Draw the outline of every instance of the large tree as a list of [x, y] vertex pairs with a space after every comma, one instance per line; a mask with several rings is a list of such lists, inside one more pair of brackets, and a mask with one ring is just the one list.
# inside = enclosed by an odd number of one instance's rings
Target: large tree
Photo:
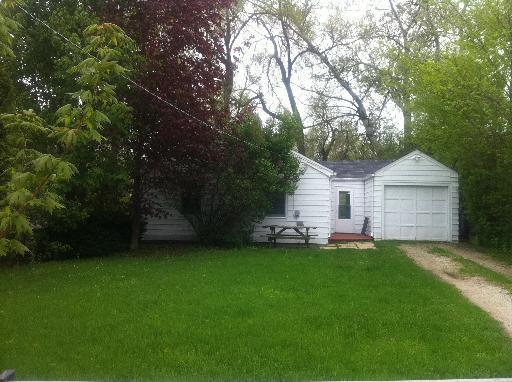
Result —
[[118, 21], [137, 42], [144, 59], [140, 66], [136, 80], [142, 87], [132, 86], [128, 99], [134, 110], [133, 132], [130, 139], [133, 154], [132, 223], [131, 247], [136, 249], [141, 234], [144, 214], [158, 213], [158, 206], [152, 203], [151, 192], [159, 188], [162, 176], [171, 174], [176, 183], [192, 189], [204, 181], [204, 169], [208, 164], [217, 160], [220, 148], [215, 144], [220, 130], [226, 129], [226, 109], [222, 107], [223, 71], [223, 17], [228, 7], [232, 5], [232, 0], [146, 1], [129, 0], [120, 2], [111, 2], [107, 8], [106, 17]]
[[[100, 142], [92, 141], [80, 143], [65, 154], [66, 159], [74, 164], [80, 172], [64, 184], [59, 185], [59, 194], [63, 197], [61, 202], [66, 208], [55, 211], [45, 222], [45, 229], [36, 231], [36, 236], [34, 253], [43, 256], [59, 257], [96, 255], [126, 249], [127, 233], [118, 234], [129, 221], [128, 199], [129, 199], [131, 151], [127, 143], [131, 125], [126, 113], [116, 105], [102, 110], [112, 123], [104, 125], [102, 132], [105, 139]], [[17, 110], [32, 109], [47, 122], [54, 123], [56, 110], [69, 100], [69, 93], [76, 91], [75, 73], [70, 73], [69, 68], [81, 62], [86, 56], [72, 44], [84, 46], [86, 42], [82, 32], [87, 26], [98, 22], [102, 19], [104, 3], [94, 0], [77, 2], [64, 0], [50, 0], [43, 3], [33, 0], [25, 0], [15, 7], [12, 12], [20, 27], [14, 38], [12, 49], [16, 57], [2, 65], [8, 81], [3, 89], [9, 92], [4, 111], [11, 112]], [[126, 100], [126, 87], [121, 77], [111, 79], [120, 100]], [[131, 54], [124, 57], [120, 63], [124, 66], [132, 66], [130, 62], [136, 58]], [[58, 34], [70, 39], [72, 43], [68, 42]], [[42, 21], [36, 21], [30, 14]], [[43, 22], [55, 30], [50, 30]]]
[[[304, 121], [300, 111], [296, 94], [297, 86], [292, 82], [299, 68], [301, 58], [307, 53], [306, 49], [297, 42], [297, 38], [290, 26], [288, 11], [291, 5], [285, 1], [278, 0], [274, 1], [261, 2], [254, 11], [256, 15], [255, 19], [264, 32], [265, 39], [269, 42], [270, 49], [268, 53], [261, 61], [266, 70], [266, 76], [270, 88], [273, 89], [273, 78], [277, 77], [284, 88], [286, 95], [290, 112], [295, 121], [297, 128], [295, 135], [297, 150], [300, 154], [305, 154], [305, 130]], [[310, 2], [306, 0], [296, 7], [295, 18], [300, 18], [302, 23], [308, 23], [312, 15]], [[272, 119], [278, 119], [285, 115], [269, 109], [261, 91], [258, 96], [262, 108]], [[286, 111], [288, 107], [283, 107]]]
[[[83, 33], [85, 42], [80, 62], [68, 70], [72, 76], [75, 84], [75, 91], [68, 96], [68, 103], [57, 110], [53, 120], [46, 121], [31, 110], [17, 111], [1, 116], [0, 133], [6, 145], [2, 145], [0, 189], [0, 256], [13, 252], [21, 253], [29, 250], [22, 241], [33, 234], [34, 228], [44, 227], [44, 213], [51, 213], [56, 209], [64, 207], [60, 202], [59, 183], [69, 180], [76, 171], [76, 167], [62, 157], [67, 157], [70, 150], [80, 144], [103, 140], [102, 130], [110, 121], [103, 111], [111, 107], [121, 109], [125, 106], [117, 100], [111, 80], [117, 75], [123, 74], [125, 70], [118, 62], [129, 49], [124, 50], [131, 42], [118, 27], [112, 24], [90, 25]], [[7, 20], [2, 27], [7, 29], [8, 38], [2, 40], [8, 44], [3, 48], [1, 57], [15, 56], [16, 50], [10, 50], [10, 45], [15, 41], [12, 37], [19, 24], [9, 22], [7, 6], [16, 3], [6, 2], [0, 5], [0, 15], [3, 20]], [[24, 12], [30, 13], [20, 6]]]
[[456, 28], [454, 24], [448, 20], [455, 15], [459, 6], [458, 1], [444, 0], [440, 1], [424, 0], [417, 1], [403, 0], [387, 0], [386, 8], [373, 11], [366, 15], [363, 23], [359, 29], [359, 37], [355, 48], [358, 53], [354, 57], [355, 62], [360, 65], [360, 80], [373, 88], [375, 92], [392, 101], [400, 110], [403, 118], [404, 136], [408, 137], [412, 130], [413, 124], [412, 99], [412, 66], [416, 60], [438, 59], [442, 49], [446, 49], [454, 41], [451, 37]]
[[415, 143], [459, 171], [464, 212], [471, 226], [472, 236], [482, 244], [508, 247], [512, 245], [510, 233], [512, 229], [512, 91], [512, 6], [508, 0], [491, 1], [484, 0], [475, 2], [467, 12], [452, 19], [459, 32], [456, 43], [457, 49], [444, 51], [434, 60], [413, 61], [412, 72], [414, 101], [412, 105], [416, 116], [413, 133]]

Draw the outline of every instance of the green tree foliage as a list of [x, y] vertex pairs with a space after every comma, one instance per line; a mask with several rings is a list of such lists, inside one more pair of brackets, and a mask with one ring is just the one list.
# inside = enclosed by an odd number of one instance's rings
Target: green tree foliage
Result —
[[[99, 142], [80, 138], [72, 150], [66, 150], [62, 155], [77, 167], [78, 173], [66, 183], [60, 184], [59, 191], [65, 208], [57, 210], [50, 216], [45, 216], [44, 229], [36, 230], [31, 248], [34, 257], [47, 259], [106, 255], [126, 248], [126, 227], [129, 223], [129, 202], [132, 180], [130, 173], [133, 159], [130, 143], [133, 139], [134, 123], [126, 108], [129, 93], [126, 81], [118, 76], [110, 76], [108, 83], [116, 86], [116, 95], [125, 102], [97, 107], [111, 122], [102, 125], [101, 134], [104, 138]], [[16, 80], [13, 93], [17, 96], [15, 103], [20, 108], [34, 108], [44, 120], [55, 121], [55, 112], [65, 104], [70, 104], [78, 114], [82, 111], [75, 109], [81, 105], [68, 95], [77, 91], [76, 79], [80, 72], [70, 72], [69, 68], [79, 65], [85, 57], [63, 39], [21, 11], [15, 15], [22, 28], [14, 42], [15, 64], [10, 66], [10, 77]], [[71, 0], [48, 0], [43, 8], [38, 0], [23, 0], [24, 8], [78, 45], [87, 46], [87, 37], [83, 32], [89, 25], [98, 24], [101, 19], [110, 20], [103, 10], [107, 3], [90, 0], [78, 2]], [[124, 53], [115, 59], [123, 68], [129, 68], [131, 74], [140, 57], [132, 52], [131, 44], [125, 47], [117, 46]], [[65, 120], [59, 127], [74, 130], [74, 125], [64, 126]], [[80, 135], [88, 135], [87, 126], [83, 126]], [[75, 131], [69, 131], [68, 138], [72, 138]]]
[[99, 142], [104, 138], [101, 134], [104, 125], [110, 123], [110, 119], [101, 110], [115, 105], [129, 111], [127, 106], [117, 100], [114, 85], [109, 82], [112, 77], [125, 74], [126, 69], [116, 61], [124, 54], [122, 50], [135, 44], [116, 24], [91, 25], [84, 30], [87, 44], [83, 51], [88, 57], [70, 70], [71, 73], [77, 75], [76, 81], [81, 89], [71, 94], [74, 104], [66, 104], [56, 111], [57, 122], [54, 134], [67, 149], [80, 141], [94, 141]]
[[332, 160], [352, 160], [376, 158], [383, 159], [395, 159], [400, 157], [401, 143], [400, 137], [393, 126], [386, 124], [384, 119], [379, 122], [380, 127], [376, 132], [372, 144], [370, 145], [365, 134], [359, 131], [356, 121], [344, 115], [343, 107], [331, 101], [333, 100], [321, 93], [313, 98], [310, 107], [310, 118], [312, 123], [309, 127], [306, 139], [306, 152], [309, 157], [319, 161]]
[[55, 192], [55, 188], [58, 183], [67, 180], [75, 173], [76, 169], [71, 163], [36, 149], [36, 139], [46, 139], [51, 130], [44, 126], [44, 121], [30, 110], [17, 114], [3, 114], [0, 120], [5, 130], [5, 142], [9, 149], [9, 153], [4, 163], [8, 165], [2, 169], [6, 182], [1, 186], [0, 191], [2, 198], [0, 202], [0, 256], [5, 255], [10, 252], [21, 253], [27, 252], [28, 248], [22, 244], [22, 239], [33, 234], [34, 224], [31, 220], [31, 215], [39, 211], [51, 213], [56, 209], [62, 207], [59, 196]]
[[233, 134], [237, 139], [219, 137], [218, 144], [223, 146], [220, 161], [210, 163], [209, 167], [203, 169], [205, 176], [202, 184], [193, 183], [191, 187], [179, 188], [169, 180], [163, 190], [173, 200], [177, 201], [176, 206], [192, 225], [200, 241], [206, 244], [223, 245], [239, 245], [249, 242], [255, 222], [263, 218], [270, 209], [274, 195], [281, 193], [293, 193], [300, 174], [299, 163], [291, 151], [295, 143], [293, 135], [297, 128], [296, 121], [291, 114], [280, 116], [276, 125], [272, 124], [262, 127], [259, 119], [255, 116], [247, 116], [236, 124]]
[[12, 50], [13, 34], [19, 26], [15, 20], [11, 18], [9, 14], [10, 10], [14, 7], [14, 2], [11, 0], [5, 0], [0, 3], [0, 57], [11, 57], [15, 55]]
[[[25, 109], [34, 109], [44, 120], [53, 120], [55, 111], [65, 104], [69, 103], [69, 94], [76, 91], [76, 83], [74, 74], [69, 73], [69, 69], [79, 64], [85, 58], [66, 41], [16, 6], [11, 13], [20, 26], [18, 32], [14, 34], [13, 49], [15, 58], [9, 66], [9, 73], [15, 82], [15, 92], [18, 98], [16, 106]], [[77, 45], [86, 46], [86, 37], [83, 32], [88, 26], [100, 23], [100, 19], [97, 15], [101, 14], [100, 2], [92, 0], [78, 2], [73, 0], [51, 0], [45, 1], [44, 6], [38, 0], [23, 0], [20, 5], [28, 12], [51, 27]]]
[[59, 109], [56, 114], [57, 124], [50, 127], [31, 110], [12, 114], [4, 114], [1, 118], [4, 143], [2, 147], [2, 186], [0, 190], [0, 256], [11, 252], [18, 253], [28, 252], [28, 248], [21, 242], [24, 238], [32, 236], [35, 226], [41, 222], [37, 215], [41, 213], [50, 213], [63, 206], [60, 202], [60, 197], [55, 191], [60, 182], [69, 180], [76, 171], [76, 167], [66, 160], [50, 154], [59, 149], [53, 140], [55, 137], [68, 151], [78, 143], [99, 141], [103, 138], [101, 132], [103, 125], [110, 122], [109, 118], [101, 111], [105, 108], [120, 104], [116, 97], [115, 87], [108, 82], [111, 77], [122, 74], [126, 71], [117, 61], [126, 47], [133, 46], [132, 42], [119, 27], [112, 24], [103, 24], [89, 26], [84, 33], [87, 43], [83, 52], [89, 56], [70, 70], [75, 75], [79, 90], [71, 95], [74, 102]]
[[414, 141], [418, 146], [459, 171], [462, 196], [462, 207], [472, 228], [473, 237], [481, 244], [503, 247], [512, 247], [512, 144], [512, 4], [505, 0], [482, 0], [474, 3], [467, 13], [454, 20], [461, 31], [455, 49], [446, 50], [436, 59], [414, 62], [411, 69], [413, 80], [413, 108], [415, 116]]
[[364, 69], [361, 74], [361, 81], [375, 88], [375, 91], [392, 100], [402, 113], [404, 124], [404, 135], [407, 139], [413, 124], [413, 112], [411, 105], [413, 96], [411, 86], [411, 71], [416, 61], [431, 58], [436, 59], [441, 52], [442, 47], [450, 42], [454, 27], [453, 23], [449, 22], [460, 2], [448, 0], [420, 0], [416, 1], [402, 0], [388, 0], [386, 10], [367, 15], [360, 31], [361, 43], [368, 46], [362, 47], [366, 57], [362, 61]]

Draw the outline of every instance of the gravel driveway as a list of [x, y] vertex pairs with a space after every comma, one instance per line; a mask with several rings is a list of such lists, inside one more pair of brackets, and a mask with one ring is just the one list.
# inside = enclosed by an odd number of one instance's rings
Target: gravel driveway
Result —
[[498, 273], [500, 273], [512, 279], [512, 266], [506, 264], [489, 257], [477, 251], [459, 244], [449, 244], [443, 243], [435, 246], [443, 248], [457, 255], [468, 259], [473, 261]]
[[[429, 271], [444, 281], [453, 285], [460, 290], [462, 294], [474, 304], [490, 314], [491, 316], [502, 324], [507, 334], [512, 337], [512, 295], [505, 289], [492, 283], [481, 277], [471, 277], [463, 276], [460, 271], [461, 265], [448, 257], [437, 255], [430, 253], [431, 246], [424, 244], [403, 244], [399, 246], [416, 264]], [[455, 252], [451, 245], [449, 250]], [[437, 247], [441, 246], [436, 244]]]

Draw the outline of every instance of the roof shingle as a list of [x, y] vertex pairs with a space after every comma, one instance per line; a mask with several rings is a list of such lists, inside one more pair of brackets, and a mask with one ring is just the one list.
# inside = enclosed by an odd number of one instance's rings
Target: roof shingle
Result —
[[391, 160], [343, 160], [341, 161], [320, 161], [319, 163], [324, 166], [332, 170], [336, 173], [336, 177], [341, 178], [363, 178], [369, 175], [373, 174], [380, 169], [395, 161]]

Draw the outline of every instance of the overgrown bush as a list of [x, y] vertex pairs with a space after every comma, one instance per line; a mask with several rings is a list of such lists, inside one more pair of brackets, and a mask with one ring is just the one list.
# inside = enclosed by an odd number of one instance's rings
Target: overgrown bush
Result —
[[162, 191], [169, 199], [179, 201], [175, 206], [190, 222], [201, 242], [210, 245], [243, 245], [250, 241], [255, 222], [263, 218], [272, 205], [273, 194], [282, 193], [292, 193], [299, 178], [299, 162], [293, 154], [293, 131], [297, 128], [291, 117], [284, 117], [277, 125], [271, 124], [264, 127], [256, 116], [250, 116], [236, 126], [231, 133], [238, 138], [227, 138], [223, 136], [218, 143], [220, 153], [217, 160], [208, 162], [202, 170], [204, 175], [202, 182], [184, 185], [176, 185], [172, 180], [164, 181]]
[[[45, 216], [40, 228], [35, 231], [34, 243], [31, 247], [32, 257], [39, 260], [50, 260], [86, 257], [106, 256], [128, 249], [130, 234], [130, 176], [126, 158], [119, 153], [115, 138], [109, 137], [109, 144], [90, 143], [77, 145], [69, 157], [72, 163], [77, 163], [78, 172], [70, 181], [62, 185], [60, 193], [63, 197], [62, 202], [65, 208], [59, 210], [50, 216]], [[105, 132], [109, 134], [117, 131], [113, 127]]]
[[86, 213], [86, 209], [77, 203], [62, 210], [53, 215], [44, 228], [36, 231], [34, 238], [34, 247], [32, 251], [32, 258], [36, 260], [58, 260], [89, 257], [108, 256], [128, 249], [130, 233], [130, 217], [127, 212], [119, 211], [100, 211], [96, 210]]

